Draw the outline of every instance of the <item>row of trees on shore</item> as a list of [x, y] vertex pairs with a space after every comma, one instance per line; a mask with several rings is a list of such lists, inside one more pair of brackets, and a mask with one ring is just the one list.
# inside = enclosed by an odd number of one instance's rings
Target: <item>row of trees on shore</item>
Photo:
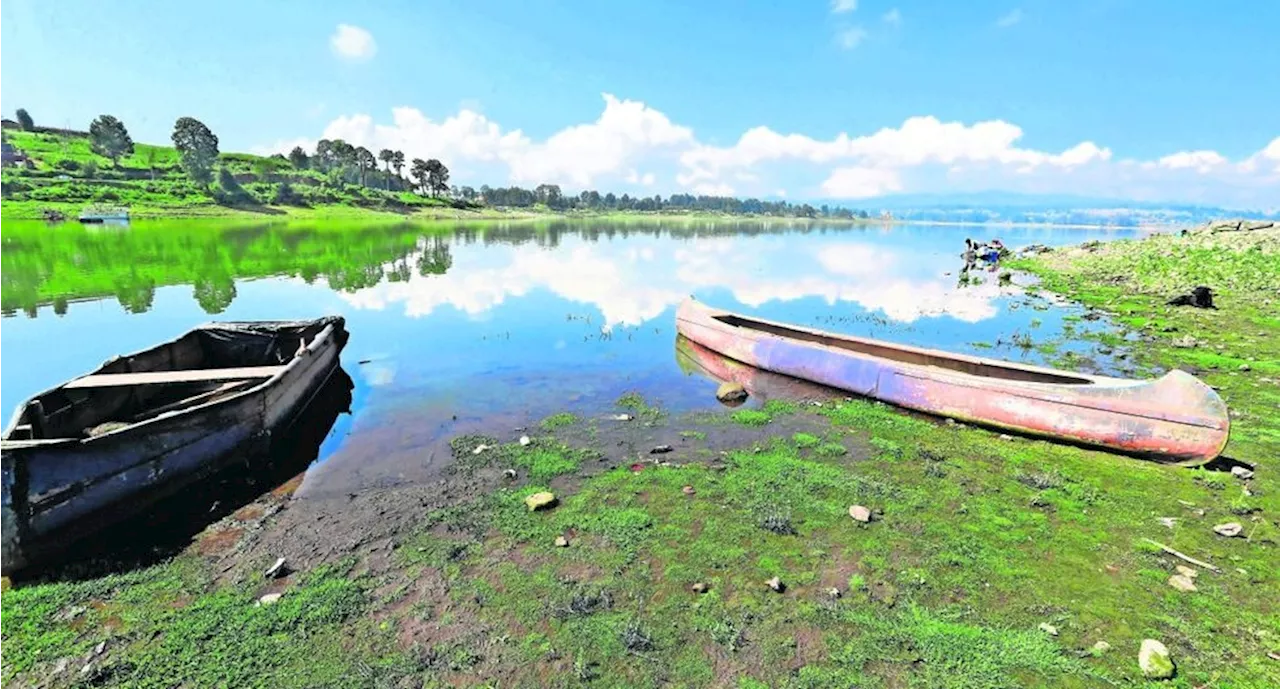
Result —
[[[631, 211], [693, 211], [802, 217], [867, 218], [868, 213], [847, 208], [719, 196], [676, 194], [667, 197], [602, 194], [594, 189], [566, 195], [557, 184], [543, 184], [534, 188], [450, 186], [450, 171], [440, 160], [415, 158], [408, 162], [403, 151], [383, 148], [376, 155], [370, 149], [338, 139], [320, 139], [311, 153], [296, 145], [288, 154], [259, 158], [253, 168], [261, 181], [267, 181], [285, 169], [319, 172], [334, 184], [353, 184], [389, 192], [413, 189], [433, 197], [447, 197], [460, 202], [502, 207], [527, 208], [541, 205], [554, 210]], [[207, 187], [212, 181], [220, 156], [218, 137], [202, 122], [188, 116], [177, 119], [170, 139], [179, 155], [179, 166], [192, 181]], [[119, 160], [134, 153], [135, 146], [123, 122], [111, 115], [101, 115], [89, 125], [89, 139], [93, 151], [119, 165]], [[229, 193], [238, 186], [224, 163], [218, 176], [220, 183]], [[16, 112], [18, 126], [27, 131], [36, 129], [33, 120], [24, 108]], [[407, 164], [409, 180], [403, 176]], [[290, 197], [291, 190], [280, 195]]]

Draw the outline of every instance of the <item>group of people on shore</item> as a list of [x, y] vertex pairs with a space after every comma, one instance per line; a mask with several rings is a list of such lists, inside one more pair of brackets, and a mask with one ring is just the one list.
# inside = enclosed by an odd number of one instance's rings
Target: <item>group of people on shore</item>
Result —
[[1008, 255], [1009, 251], [999, 239], [993, 239], [988, 242], [976, 242], [969, 238], [965, 238], [965, 250], [962, 254], [966, 269], [972, 268], [979, 260], [988, 264], [993, 269], [1004, 256]]

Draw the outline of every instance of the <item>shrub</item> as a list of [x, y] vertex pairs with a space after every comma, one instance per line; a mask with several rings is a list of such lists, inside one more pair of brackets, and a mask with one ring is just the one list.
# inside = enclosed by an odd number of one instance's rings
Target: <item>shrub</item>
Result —
[[81, 165], [76, 160], [68, 159], [64, 159], [59, 161], [55, 166], [58, 169], [70, 172], [80, 171]]

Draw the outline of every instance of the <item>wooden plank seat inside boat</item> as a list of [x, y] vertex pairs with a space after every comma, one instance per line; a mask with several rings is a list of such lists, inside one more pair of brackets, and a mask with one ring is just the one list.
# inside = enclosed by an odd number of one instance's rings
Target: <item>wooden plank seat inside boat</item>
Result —
[[75, 389], [121, 387], [140, 385], [186, 384], [204, 382], [232, 381], [269, 378], [284, 370], [286, 366], [266, 366], [166, 371], [108, 374], [95, 374], [72, 380], [61, 387], [65, 389]]

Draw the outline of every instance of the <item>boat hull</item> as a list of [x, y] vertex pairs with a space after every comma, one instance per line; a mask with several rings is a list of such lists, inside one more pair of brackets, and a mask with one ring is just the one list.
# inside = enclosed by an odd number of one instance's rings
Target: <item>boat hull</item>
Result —
[[341, 318], [329, 318], [302, 356], [295, 357], [279, 374], [229, 398], [185, 409], [95, 437], [44, 441], [4, 440], [2, 444], [3, 573], [7, 575], [36, 566], [59, 555], [78, 540], [137, 513], [158, 500], [221, 469], [240, 456], [255, 456], [308, 405], [339, 365], [339, 356], [348, 336]]
[[[1207, 462], [1220, 454], [1230, 433], [1226, 406], [1213, 390], [1190, 374], [1176, 370], [1155, 381], [1135, 381], [1077, 374], [827, 333], [778, 323], [747, 319], [688, 300], [677, 313], [677, 331], [694, 342], [743, 363], [915, 410], [990, 427], [1149, 457], [1161, 461], [1193, 465]], [[1001, 377], [969, 374], [965, 370], [998, 372]]]

